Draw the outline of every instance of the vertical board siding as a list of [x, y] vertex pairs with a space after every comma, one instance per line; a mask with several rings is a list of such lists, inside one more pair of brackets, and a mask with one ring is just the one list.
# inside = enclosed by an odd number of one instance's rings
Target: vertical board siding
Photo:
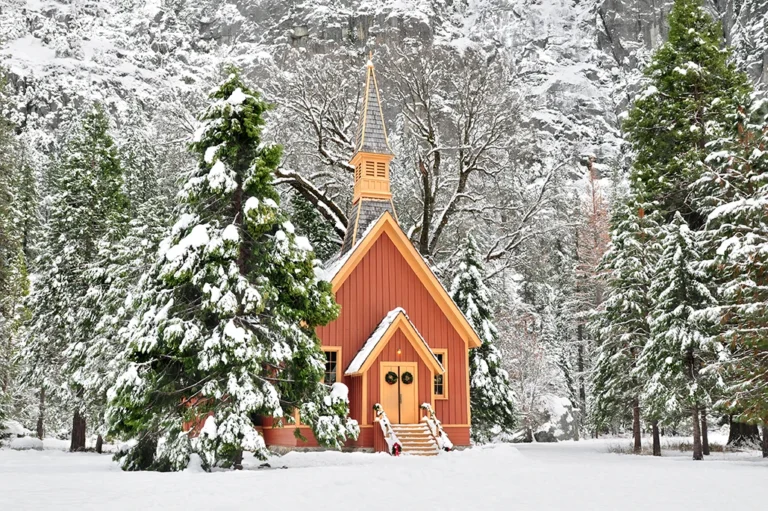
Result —
[[357, 420], [359, 424], [362, 424], [361, 416], [362, 398], [362, 377], [344, 377], [344, 383], [348, 386], [349, 390], [350, 411], [350, 415], [353, 419]]
[[[435, 410], [438, 417], [444, 424], [467, 425], [468, 413], [466, 374], [467, 346], [385, 232], [375, 243], [337, 292], [336, 298], [341, 307], [341, 314], [337, 320], [316, 330], [324, 346], [342, 346], [342, 371], [346, 369], [365, 342], [388, 312], [398, 307], [405, 309], [411, 321], [432, 348], [448, 349], [448, 400], [435, 400]], [[343, 379], [350, 388], [351, 416], [361, 423], [372, 424], [373, 416], [370, 408], [379, 400], [379, 361], [395, 361], [397, 345], [403, 350], [402, 361], [419, 361], [419, 404], [430, 401], [430, 373], [403, 335], [398, 331], [370, 369], [368, 384], [368, 409], [362, 411], [362, 379], [358, 377]], [[406, 354], [416, 357], [405, 359]]]

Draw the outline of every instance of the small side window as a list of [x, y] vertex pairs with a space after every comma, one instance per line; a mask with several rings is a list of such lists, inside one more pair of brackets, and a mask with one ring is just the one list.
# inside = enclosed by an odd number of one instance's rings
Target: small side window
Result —
[[341, 348], [324, 348], [323, 350], [325, 354], [325, 369], [323, 382], [329, 386], [338, 381], [341, 381], [340, 369], [341, 359], [340, 355], [341, 353]]
[[440, 350], [436, 349], [432, 351], [445, 370], [444, 374], [440, 375], [435, 375], [434, 380], [434, 395], [436, 399], [448, 399], [448, 352], [444, 349]]

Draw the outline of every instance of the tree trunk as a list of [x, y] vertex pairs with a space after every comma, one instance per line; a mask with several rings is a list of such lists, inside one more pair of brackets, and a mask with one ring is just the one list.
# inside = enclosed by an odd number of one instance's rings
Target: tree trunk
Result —
[[654, 420], [652, 423], [653, 451], [653, 456], [661, 456], [660, 435], [658, 424], [658, 420]]
[[701, 429], [702, 445], [702, 449], [703, 455], [707, 456], [710, 455], [710, 448], [708, 438], [708, 430], [707, 413], [707, 409], [703, 407], [701, 414]]
[[101, 454], [103, 450], [103, 437], [99, 434], [96, 441], [95, 449], [97, 453]]
[[[426, 163], [420, 160], [419, 165], [421, 174], [422, 186], [424, 192], [423, 199], [424, 199], [422, 211], [422, 222], [419, 241], [419, 252], [425, 257], [429, 256], [430, 244], [430, 235], [432, 231], [432, 220], [434, 209], [434, 197], [432, 193], [431, 177], [426, 167]], [[434, 154], [433, 171], [439, 172], [440, 160], [440, 152], [436, 151]]]
[[762, 443], [762, 454], [764, 458], [768, 458], [768, 425], [763, 425], [762, 430], [762, 436], [763, 434]]
[[693, 460], [703, 460], [701, 439], [701, 435], [699, 417], [699, 412], [698, 405], [694, 405], [692, 413], [693, 435]]
[[85, 450], [86, 434], [86, 421], [85, 417], [81, 415], [79, 410], [76, 410], [73, 417], [73, 423], [72, 427], [70, 451], [72, 452]]
[[45, 431], [44, 430], [45, 403], [45, 389], [41, 388], [40, 392], [39, 409], [39, 413], [37, 423], [37, 437], [41, 440], [43, 440]]
[[729, 434], [728, 445], [737, 447], [747, 444], [758, 444], [759, 440], [759, 431], [757, 425], [751, 425], [734, 421], [731, 415], [730, 420], [730, 430]]
[[239, 449], [235, 455], [233, 462], [233, 468], [236, 470], [243, 470], [243, 464], [242, 466], [243, 456], [243, 451]]
[[578, 425], [578, 433], [583, 429], [583, 422], [586, 415], [586, 389], [584, 375], [585, 371], [583, 337], [583, 325], [579, 324], [577, 328], [578, 343], [577, 362], [577, 366], [579, 382], [579, 405], [580, 409]]
[[633, 432], [634, 442], [633, 453], [637, 454], [641, 454], [642, 450], [641, 439], [640, 412], [639, 399], [635, 398], [632, 403], [633, 409]]

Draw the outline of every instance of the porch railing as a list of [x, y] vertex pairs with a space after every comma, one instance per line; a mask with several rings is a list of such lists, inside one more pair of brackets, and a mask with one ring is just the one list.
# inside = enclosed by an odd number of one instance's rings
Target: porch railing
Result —
[[421, 420], [426, 423], [439, 448], [445, 451], [452, 451], [455, 447], [444, 430], [441, 423], [437, 418], [431, 404], [427, 403], [422, 403], [421, 408], [425, 414]]
[[378, 422], [380, 426], [390, 455], [399, 456], [402, 450], [402, 446], [401, 442], [395, 433], [389, 420], [381, 405], [377, 402], [373, 408], [375, 416], [374, 421]]

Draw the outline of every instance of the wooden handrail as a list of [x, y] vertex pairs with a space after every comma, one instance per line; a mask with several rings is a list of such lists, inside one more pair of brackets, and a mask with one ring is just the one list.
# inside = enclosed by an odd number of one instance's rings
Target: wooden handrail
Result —
[[422, 422], [426, 422], [430, 431], [438, 446], [441, 450], [448, 451], [452, 451], [455, 447], [445, 432], [440, 421], [437, 418], [432, 406], [428, 403], [422, 403], [421, 408], [428, 414], [422, 418]]
[[389, 450], [389, 454], [395, 456], [399, 456], [402, 450], [402, 446], [401, 442], [395, 433], [389, 420], [381, 405], [377, 402], [373, 407], [375, 415], [374, 421], [379, 423]]

